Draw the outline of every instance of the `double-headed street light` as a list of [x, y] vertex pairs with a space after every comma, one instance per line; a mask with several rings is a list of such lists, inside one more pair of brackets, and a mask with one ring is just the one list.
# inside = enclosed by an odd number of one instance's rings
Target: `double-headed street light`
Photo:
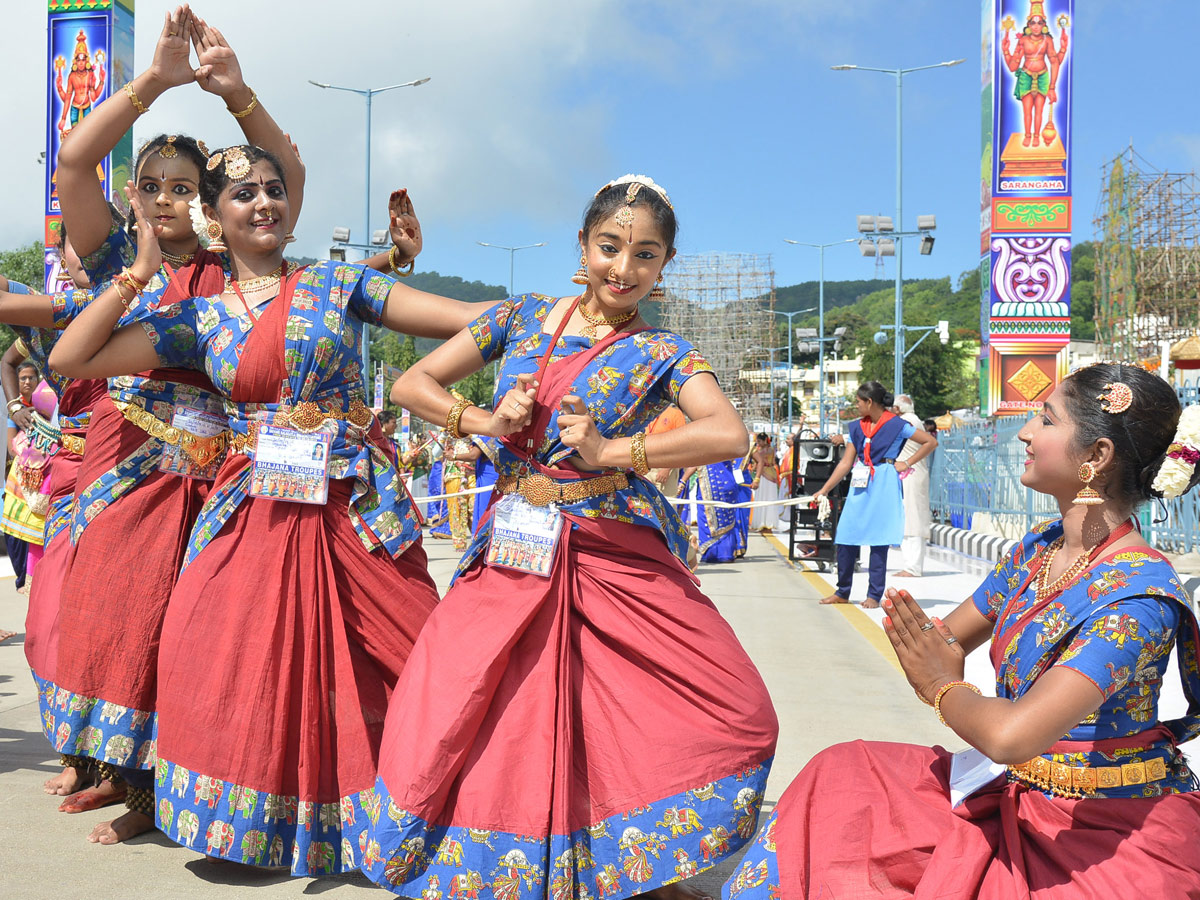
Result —
[[[366, 99], [365, 166], [364, 216], [363, 235], [371, 234], [370, 221], [371, 152], [372, 99], [374, 95], [405, 87], [414, 87], [422, 85], [430, 81], [429, 76], [411, 81], [378, 88], [360, 89], [320, 82], [309, 79], [309, 83], [320, 88], [358, 94]], [[369, 361], [368, 326], [364, 323], [362, 332], [363, 350], [363, 368], [364, 378], [369, 378]], [[347, 235], [346, 245], [350, 246]]]
[[788, 350], [788, 385], [787, 389], [788, 399], [788, 430], [789, 434], [793, 433], [793, 420], [792, 407], [793, 399], [792, 392], [793, 370], [792, 349], [795, 342], [795, 336], [792, 330], [792, 320], [794, 316], [812, 312], [816, 308], [808, 308], [789, 312], [773, 310], [774, 315], [781, 315], [787, 317], [787, 332], [789, 337]]
[[515, 252], [522, 250], [545, 246], [547, 242], [540, 242], [533, 244], [514, 247], [504, 246], [482, 241], [475, 241], [479, 246], [490, 247], [507, 251], [510, 253], [510, 270], [509, 293], [510, 297], [514, 295], [514, 262]]
[[[938, 68], [947, 68], [963, 63], [965, 59], [957, 59], [924, 66], [892, 69], [843, 64], [830, 67], [836, 71], [857, 70], [875, 72], [890, 75], [896, 79], [896, 211], [895, 222], [898, 227], [903, 225], [902, 167], [903, 163], [902, 118], [902, 92], [904, 74]], [[897, 259], [895, 289], [895, 361], [894, 393], [899, 395], [903, 390], [902, 362], [904, 357], [902, 307], [903, 243], [894, 243], [893, 248]], [[932, 248], [932, 239], [930, 237], [927, 250], [923, 240], [922, 253], [927, 254]]]
[[819, 250], [819, 300], [818, 307], [819, 315], [817, 340], [819, 345], [819, 398], [818, 402], [819, 420], [818, 430], [823, 436], [825, 425], [825, 360], [824, 351], [826, 340], [824, 328], [824, 252], [826, 248], [843, 244], [854, 242], [855, 238], [825, 243], [814, 243], [784, 239], [789, 244], [811, 247]]

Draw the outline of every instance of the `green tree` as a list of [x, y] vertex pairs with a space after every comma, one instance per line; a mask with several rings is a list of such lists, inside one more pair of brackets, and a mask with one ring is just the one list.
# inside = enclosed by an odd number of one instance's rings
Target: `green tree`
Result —
[[[43, 288], [45, 275], [45, 253], [43, 244], [37, 240], [28, 245], [9, 251], [0, 252], [0, 273], [7, 278], [29, 286], [32, 290], [40, 292]], [[16, 338], [15, 333], [6, 325], [0, 325], [0, 352], [8, 348]]]
[[[935, 334], [931, 334], [912, 351], [904, 363], [904, 390], [912, 397], [917, 413], [922, 417], [942, 414], [951, 409], [975, 405], [978, 377], [971, 364], [975, 352], [973, 341], [959, 339], [943, 346]], [[893, 345], [890, 340], [883, 345], [872, 344], [863, 351], [862, 382], [873, 380], [890, 387], [894, 382]]]

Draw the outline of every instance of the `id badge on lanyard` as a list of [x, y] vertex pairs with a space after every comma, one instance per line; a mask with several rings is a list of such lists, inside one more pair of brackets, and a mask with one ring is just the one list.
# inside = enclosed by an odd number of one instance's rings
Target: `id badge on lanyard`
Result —
[[226, 431], [228, 423], [225, 416], [186, 406], [175, 405], [171, 425], [188, 436], [188, 447], [183, 440], [176, 444], [164, 442], [158, 470], [183, 477], [208, 481], [214, 480], [226, 455], [224, 446], [217, 447], [219, 437]]
[[333, 435], [323, 432], [304, 432], [282, 427], [262, 425], [258, 429], [249, 493], [253, 497], [321, 505], [326, 503], [328, 498], [329, 460]]
[[549, 577], [563, 528], [563, 516], [555, 505], [536, 506], [518, 494], [508, 494], [497, 503], [493, 517], [492, 528], [486, 560], [488, 564], [534, 574], [543, 577]]

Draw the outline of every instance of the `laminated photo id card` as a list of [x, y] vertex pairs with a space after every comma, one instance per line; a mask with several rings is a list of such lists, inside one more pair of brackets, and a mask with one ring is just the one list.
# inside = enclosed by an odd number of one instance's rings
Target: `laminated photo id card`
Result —
[[497, 503], [493, 517], [492, 530], [486, 560], [488, 564], [549, 577], [563, 525], [563, 517], [555, 505], [535, 506], [518, 494], [508, 494]]
[[258, 428], [249, 492], [250, 496], [312, 504], [325, 504], [328, 498], [328, 477], [332, 435], [324, 432], [303, 432], [283, 427], [263, 425]]
[[172, 427], [184, 433], [179, 443], [164, 442], [159, 467], [160, 471], [184, 477], [210, 481], [214, 480], [225, 457], [225, 444], [222, 438], [228, 425], [226, 416], [194, 408], [176, 405], [172, 417]]
[[852, 488], [867, 488], [870, 477], [870, 469], [866, 466], [859, 462], [856, 462], [851, 471], [851, 479], [850, 484]]

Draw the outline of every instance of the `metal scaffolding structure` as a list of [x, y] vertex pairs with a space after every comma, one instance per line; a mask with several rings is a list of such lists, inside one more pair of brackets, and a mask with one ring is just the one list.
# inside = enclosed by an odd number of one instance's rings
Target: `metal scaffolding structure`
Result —
[[1096, 269], [1096, 323], [1098, 344], [1111, 346], [1119, 359], [1133, 361], [1158, 358], [1162, 341], [1174, 341], [1200, 332], [1200, 182], [1195, 173], [1160, 172], [1130, 146], [1102, 168], [1102, 187], [1094, 220], [1097, 238]]
[[775, 285], [771, 256], [740, 253], [707, 253], [675, 257], [665, 284], [666, 295], [661, 312], [662, 325], [693, 343], [711, 364], [725, 392], [747, 421], [769, 418], [770, 394], [763, 386], [741, 377], [743, 371], [769, 359], [772, 344]]

